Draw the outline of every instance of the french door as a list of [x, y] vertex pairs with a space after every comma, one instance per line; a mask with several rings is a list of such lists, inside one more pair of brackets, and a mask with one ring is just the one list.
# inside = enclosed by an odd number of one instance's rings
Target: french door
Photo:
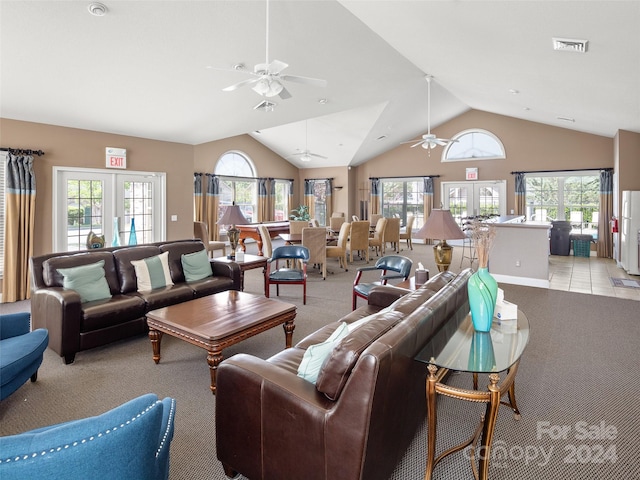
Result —
[[488, 215], [493, 214], [502, 215], [506, 215], [506, 181], [501, 180], [499, 181], [455, 182], [442, 182], [441, 186], [443, 207], [450, 210], [454, 218], [459, 222], [461, 218], [478, 215]]
[[104, 239], [104, 246], [111, 246], [115, 240], [121, 245], [129, 243], [132, 218], [134, 223], [137, 243], [147, 243], [164, 240], [166, 234], [165, 209], [165, 174], [152, 172], [114, 172], [109, 170], [54, 167], [53, 214], [53, 248], [55, 252], [85, 250], [90, 233]]

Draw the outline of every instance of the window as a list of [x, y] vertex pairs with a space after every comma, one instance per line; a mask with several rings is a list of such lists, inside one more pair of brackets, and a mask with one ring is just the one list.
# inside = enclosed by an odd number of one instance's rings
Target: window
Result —
[[219, 205], [218, 218], [221, 218], [227, 206], [233, 203], [240, 206], [242, 213], [249, 222], [257, 222], [257, 185], [255, 168], [249, 158], [243, 153], [236, 151], [231, 151], [222, 155], [215, 166], [214, 173], [221, 177], [220, 186], [220, 201]]
[[479, 129], [471, 129], [459, 133], [452, 138], [455, 142], [450, 143], [443, 149], [442, 162], [459, 161], [501, 159], [506, 159], [503, 143], [495, 135], [488, 131]]
[[290, 182], [288, 181], [282, 181], [276, 180], [275, 185], [274, 218], [275, 221], [284, 221], [288, 220], [288, 207], [289, 188]]
[[388, 217], [399, 216], [401, 219], [401, 224], [406, 226], [407, 217], [412, 214], [415, 218], [413, 228], [415, 230], [421, 228], [424, 222], [424, 200], [423, 196], [424, 188], [424, 180], [421, 178], [417, 179], [405, 179], [381, 180], [382, 196], [381, 212], [383, 216]]
[[314, 200], [315, 204], [314, 217], [319, 223], [322, 227], [327, 225], [327, 213], [326, 206], [327, 186], [328, 182], [324, 180], [320, 181], [313, 181]]
[[165, 240], [166, 194], [165, 173], [121, 171], [116, 172], [109, 170], [54, 167], [54, 216], [53, 223], [54, 245], [54, 252], [83, 250], [87, 248], [87, 239], [90, 231], [99, 236], [104, 235], [105, 246], [111, 246], [116, 235], [121, 245], [128, 244], [132, 217], [134, 219], [136, 235], [138, 244]]
[[563, 220], [571, 222], [572, 231], [576, 233], [588, 233], [597, 236], [597, 220], [600, 207], [599, 200], [599, 176], [584, 172], [568, 172], [564, 174], [555, 173], [549, 174], [526, 174], [526, 184], [527, 220], [542, 221]]

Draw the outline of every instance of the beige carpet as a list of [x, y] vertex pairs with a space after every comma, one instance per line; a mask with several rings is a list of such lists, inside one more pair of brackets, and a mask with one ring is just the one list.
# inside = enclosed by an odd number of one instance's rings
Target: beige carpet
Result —
[[[507, 407], [500, 410], [490, 471], [490, 479], [532, 479], [639, 478], [640, 421], [635, 403], [640, 396], [639, 381], [635, 378], [640, 359], [640, 319], [635, 301], [524, 287], [502, 285], [509, 300], [519, 305], [530, 319], [532, 337], [522, 360], [516, 383], [516, 395], [523, 419], [515, 421]], [[168, 336], [163, 339], [161, 364], [156, 365], [152, 362], [150, 341], [143, 336], [78, 354], [75, 363], [67, 366], [52, 351], [47, 351], [36, 384], [28, 383], [0, 404], [0, 435], [9, 435], [41, 426], [101, 413], [143, 393], [151, 392], [177, 399], [176, 430], [171, 453], [171, 480], [221, 480], [225, 478], [215, 454], [214, 398], [208, 388], [209, 374], [204, 351]], [[351, 287], [356, 267], [346, 272], [339, 269], [336, 261], [330, 261], [328, 278], [324, 282], [316, 270], [309, 279], [307, 306], [301, 304], [301, 286], [281, 289], [281, 299], [298, 305], [294, 343], [325, 323], [338, 319], [351, 309]], [[438, 452], [466, 438], [473, 430], [482, 411], [481, 405], [441, 397], [439, 403]], [[425, 432], [422, 428], [390, 480], [423, 479], [426, 447]], [[266, 358], [284, 347], [284, 332], [278, 327], [228, 349], [226, 356], [242, 351]], [[472, 479], [470, 467], [464, 453], [458, 453], [444, 460], [435, 470], [434, 479]], [[431, 247], [416, 244], [413, 252], [401, 252], [433, 269]], [[246, 291], [262, 294], [260, 270], [247, 271]], [[470, 387], [469, 376], [460, 374], [451, 377], [449, 382], [462, 387]], [[3, 306], [3, 310], [24, 308], [25, 304]]]

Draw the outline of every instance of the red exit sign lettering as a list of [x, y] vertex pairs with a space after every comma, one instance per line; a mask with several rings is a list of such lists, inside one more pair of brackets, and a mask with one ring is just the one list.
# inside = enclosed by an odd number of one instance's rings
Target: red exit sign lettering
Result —
[[126, 169], [126, 149], [107, 147], [106, 150], [106, 167], [111, 168]]

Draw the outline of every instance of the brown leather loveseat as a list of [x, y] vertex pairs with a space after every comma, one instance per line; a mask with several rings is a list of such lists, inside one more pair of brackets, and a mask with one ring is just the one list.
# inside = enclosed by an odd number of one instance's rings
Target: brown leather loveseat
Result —
[[[373, 288], [366, 305], [313, 333], [293, 347], [264, 360], [245, 354], [238, 354], [223, 361], [217, 370], [216, 419], [216, 437], [217, 455], [229, 477], [239, 473], [252, 480], [306, 479], [311, 480], [387, 480], [409, 445], [426, 415], [426, 366], [413, 359], [433, 334], [443, 328], [461, 307], [468, 306], [467, 281], [472, 271], [468, 269], [458, 274], [442, 271], [414, 293], [386, 285]], [[336, 344], [323, 362], [315, 384], [296, 375], [307, 349], [326, 340], [337, 330], [359, 320], [363, 321]]]
[[[200, 280], [186, 282], [181, 260], [182, 255], [201, 251], [205, 248], [200, 240], [185, 240], [133, 246], [105, 248], [80, 252], [53, 253], [30, 258], [31, 304], [32, 323], [34, 328], [47, 328], [49, 332], [49, 347], [64, 358], [66, 364], [72, 363], [78, 351], [86, 350], [147, 331], [146, 315], [148, 311], [223, 291], [240, 289], [240, 267], [234, 263], [210, 262], [214, 275]], [[82, 303], [77, 291], [63, 288], [63, 277], [58, 270], [93, 264], [104, 260], [104, 271], [111, 297]], [[137, 291], [137, 279], [135, 270], [131, 262], [156, 256], [168, 251], [168, 266], [173, 285], [141, 292]]]

